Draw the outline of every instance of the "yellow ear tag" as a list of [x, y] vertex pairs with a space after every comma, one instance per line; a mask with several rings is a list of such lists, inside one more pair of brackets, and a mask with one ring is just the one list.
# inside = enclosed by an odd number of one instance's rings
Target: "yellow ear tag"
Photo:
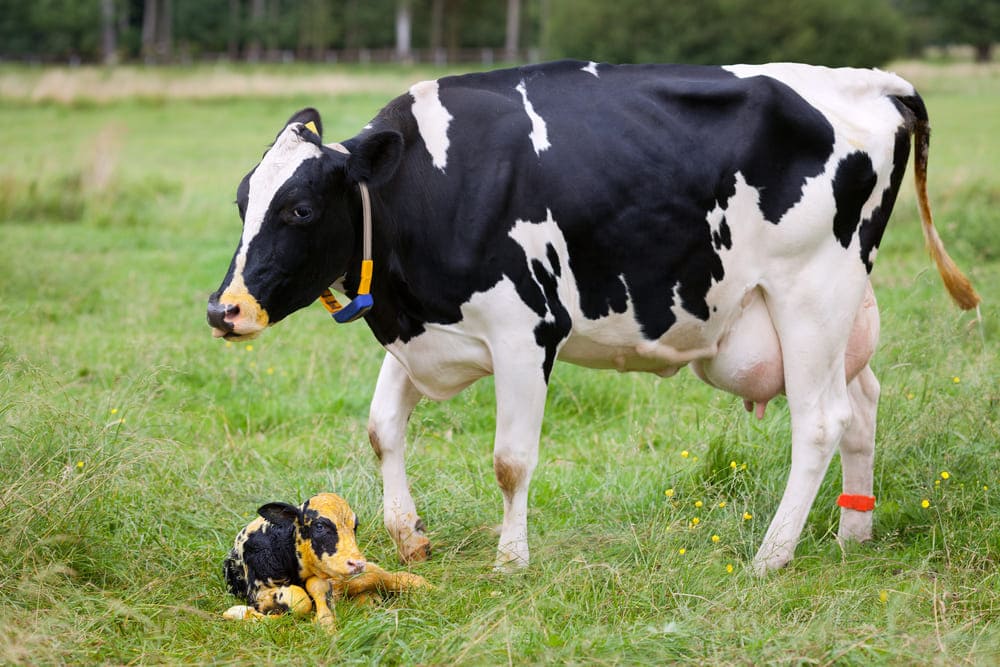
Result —
[[321, 136], [317, 128], [317, 127], [313, 121], [310, 121], [303, 125], [307, 129], [318, 136]]

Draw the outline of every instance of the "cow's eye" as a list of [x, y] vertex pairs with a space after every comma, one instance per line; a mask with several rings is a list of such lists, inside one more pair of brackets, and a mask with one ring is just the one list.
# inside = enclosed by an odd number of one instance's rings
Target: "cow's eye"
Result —
[[357, 533], [359, 526], [359, 521], [357, 517], [355, 517], [354, 528], [355, 533]]
[[304, 205], [300, 205], [292, 208], [292, 219], [296, 222], [307, 222], [312, 219], [313, 211], [310, 207]]

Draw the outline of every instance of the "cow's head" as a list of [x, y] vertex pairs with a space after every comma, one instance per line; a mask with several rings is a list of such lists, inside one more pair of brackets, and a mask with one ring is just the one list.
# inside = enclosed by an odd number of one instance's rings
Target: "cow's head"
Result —
[[337, 494], [323, 493], [312, 497], [300, 506], [277, 502], [264, 505], [257, 512], [266, 520], [277, 525], [293, 525], [295, 530], [295, 546], [301, 569], [305, 577], [316, 576], [326, 579], [342, 579], [363, 572], [367, 564], [356, 543], [357, 517], [346, 501]]
[[208, 320], [215, 336], [235, 340], [253, 337], [269, 325], [316, 300], [327, 287], [344, 277], [360, 257], [361, 211], [358, 183], [364, 182], [374, 189], [392, 177], [402, 157], [402, 135], [393, 131], [367, 131], [352, 143], [350, 154], [340, 144], [322, 145], [322, 123], [315, 109], [303, 109], [289, 120], [259, 163], [242, 181], [237, 189], [237, 205], [244, 224], [241, 239], [221, 287], [209, 297]]

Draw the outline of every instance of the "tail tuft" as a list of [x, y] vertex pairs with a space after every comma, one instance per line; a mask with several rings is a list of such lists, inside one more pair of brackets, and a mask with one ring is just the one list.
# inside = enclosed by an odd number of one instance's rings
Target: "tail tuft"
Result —
[[930, 130], [927, 112], [923, 102], [918, 94], [912, 96], [896, 98], [913, 113], [912, 126], [915, 148], [914, 171], [916, 192], [924, 237], [928, 250], [938, 269], [946, 288], [953, 299], [963, 310], [974, 309], [982, 301], [968, 279], [949, 256], [934, 226], [926, 188]]

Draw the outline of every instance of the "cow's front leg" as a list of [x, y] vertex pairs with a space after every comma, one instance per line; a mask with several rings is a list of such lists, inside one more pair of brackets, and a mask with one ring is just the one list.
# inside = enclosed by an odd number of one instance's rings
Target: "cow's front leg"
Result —
[[383, 481], [383, 501], [384, 523], [396, 545], [400, 559], [405, 563], [426, 560], [430, 554], [430, 542], [424, 534], [424, 525], [417, 513], [407, 480], [405, 468], [405, 432], [410, 415], [422, 396], [409, 378], [405, 369], [395, 357], [387, 353], [382, 365], [371, 404], [368, 427], [371, 445], [380, 462]]
[[853, 414], [852, 420], [840, 443], [840, 447], [843, 481], [843, 494], [841, 498], [841, 513], [838, 536], [842, 540], [866, 541], [872, 537], [873, 480], [874, 455], [877, 408], [880, 392], [880, 385], [870, 367], [866, 366], [847, 387]]
[[527, 504], [529, 483], [538, 459], [538, 449], [547, 391], [547, 384], [540, 362], [537, 366], [520, 361], [508, 366], [498, 362], [494, 370], [497, 408], [497, 417], [494, 453], [494, 471], [503, 496], [504, 514], [496, 561], [496, 569], [503, 570], [527, 566], [530, 557], [527, 536]]

